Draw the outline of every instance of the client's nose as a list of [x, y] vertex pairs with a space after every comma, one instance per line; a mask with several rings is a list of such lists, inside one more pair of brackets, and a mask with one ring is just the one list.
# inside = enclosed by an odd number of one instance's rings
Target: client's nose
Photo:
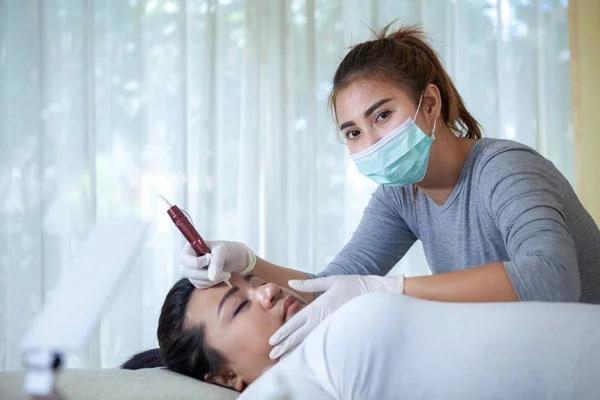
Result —
[[260, 303], [264, 309], [268, 309], [272, 308], [277, 299], [281, 292], [281, 288], [273, 283], [267, 283], [253, 289], [253, 294]]

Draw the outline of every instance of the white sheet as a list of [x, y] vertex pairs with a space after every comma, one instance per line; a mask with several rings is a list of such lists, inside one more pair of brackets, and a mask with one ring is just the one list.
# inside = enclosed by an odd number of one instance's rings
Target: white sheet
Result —
[[274, 398], [301, 399], [462, 399], [600, 399], [600, 306], [574, 303], [532, 303], [459, 304], [425, 301], [390, 293], [374, 293], [361, 296], [346, 304], [321, 324], [296, 351], [280, 362], [246, 390], [239, 400], [262, 399], [276, 387], [284, 391]]

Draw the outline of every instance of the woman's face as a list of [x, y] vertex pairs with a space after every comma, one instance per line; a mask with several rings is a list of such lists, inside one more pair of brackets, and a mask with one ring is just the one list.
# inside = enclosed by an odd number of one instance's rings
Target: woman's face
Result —
[[[335, 110], [340, 129], [351, 154], [357, 153], [370, 147], [404, 123], [409, 117], [413, 118], [417, 110], [415, 105], [406, 92], [389, 83], [377, 80], [356, 81], [346, 88], [339, 92], [336, 99]], [[423, 123], [418, 116], [416, 121], [423, 131], [428, 133], [428, 128], [423, 129]]]
[[232, 288], [222, 283], [211, 288], [202, 290], [196, 288], [187, 306], [186, 323], [202, 323], [205, 327], [206, 343], [224, 355], [230, 362], [229, 368], [246, 384], [250, 384], [260, 376], [266, 369], [277, 362], [268, 357], [272, 348], [268, 342], [272, 334], [301, 309], [306, 305], [305, 301], [290, 290], [284, 289], [272, 283], [268, 283], [252, 275], [241, 276], [233, 275], [230, 281]]

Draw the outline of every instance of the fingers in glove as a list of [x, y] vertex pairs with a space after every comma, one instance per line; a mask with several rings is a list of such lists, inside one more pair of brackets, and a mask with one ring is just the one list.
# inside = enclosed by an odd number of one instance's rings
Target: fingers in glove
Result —
[[286, 339], [272, 349], [269, 355], [271, 359], [275, 360], [279, 358], [286, 353], [294, 348], [302, 342], [315, 327], [309, 324], [306, 324], [286, 338]]
[[204, 255], [195, 259], [195, 268], [199, 269], [202, 268], [209, 266], [212, 260], [212, 253], [208, 253]]
[[212, 241], [206, 240], [205, 242], [209, 248], [210, 249], [211, 249], [220, 243], [223, 243], [220, 241]]
[[[180, 259], [179, 267], [181, 275], [185, 277], [189, 277], [190, 271], [202, 270], [207, 271], [206, 266], [210, 264], [211, 254], [206, 255], [201, 257], [196, 258], [191, 264], [187, 262], [183, 263]], [[207, 277], [208, 280], [208, 274]]]
[[230, 274], [226, 272], [222, 272], [217, 279], [211, 280], [208, 277], [208, 269], [194, 269], [192, 270], [186, 270], [183, 275], [184, 277], [188, 278], [193, 285], [198, 288], [203, 289], [209, 288], [214, 286], [224, 281], [224, 279], [230, 279]]
[[318, 278], [314, 279], [302, 280], [290, 280], [288, 283], [291, 288], [297, 291], [304, 292], [314, 293], [315, 292], [323, 292], [329, 289], [340, 278], [337, 276], [330, 276], [328, 277]]
[[183, 276], [189, 279], [200, 280], [211, 281], [208, 277], [208, 270], [206, 269], [186, 269], [182, 271], [182, 276]]
[[298, 330], [306, 324], [310, 315], [311, 310], [310, 307], [306, 307], [295, 315], [283, 325], [273, 334], [269, 340], [269, 344], [273, 346], [279, 344], [283, 340]]
[[196, 260], [198, 256], [197, 255], [189, 243], [186, 243], [183, 249], [180, 254], [179, 259], [179, 263], [187, 268], [194, 268], [196, 265]]
[[217, 283], [224, 282], [226, 279], [228, 282], [231, 278], [231, 273], [225, 271], [221, 271], [215, 278], [211, 280], [213, 283]]
[[210, 258], [210, 262], [208, 265], [208, 276], [210, 280], [214, 281], [218, 277], [222, 276], [224, 264], [226, 260], [227, 254], [227, 249], [224, 245], [220, 244], [212, 249]]

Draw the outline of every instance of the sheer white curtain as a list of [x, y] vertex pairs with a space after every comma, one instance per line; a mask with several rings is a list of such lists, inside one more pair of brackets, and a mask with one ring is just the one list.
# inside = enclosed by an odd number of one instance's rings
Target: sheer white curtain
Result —
[[[135, 351], [156, 346], [155, 328], [163, 297], [178, 275], [176, 260], [184, 241], [168, 219], [156, 196], [158, 192], [189, 211], [203, 237], [245, 241], [260, 255], [276, 263], [308, 271], [321, 271], [350, 237], [374, 188], [350, 163], [325, 106], [332, 76], [348, 45], [371, 37], [367, 25], [377, 29], [397, 18], [397, 24], [422, 23], [465, 99], [489, 136], [514, 139], [533, 146], [554, 161], [571, 180], [574, 174], [571, 120], [566, 2], [557, 0], [348, 0], [170, 0], [0, 0], [0, 369], [20, 368], [19, 340], [51, 292], [60, 272], [98, 218], [134, 216], [150, 221], [152, 228], [143, 252], [104, 317], [87, 353], [70, 359], [69, 366], [116, 366]], [[401, 265], [409, 274], [427, 273], [427, 266], [418, 244]]]

